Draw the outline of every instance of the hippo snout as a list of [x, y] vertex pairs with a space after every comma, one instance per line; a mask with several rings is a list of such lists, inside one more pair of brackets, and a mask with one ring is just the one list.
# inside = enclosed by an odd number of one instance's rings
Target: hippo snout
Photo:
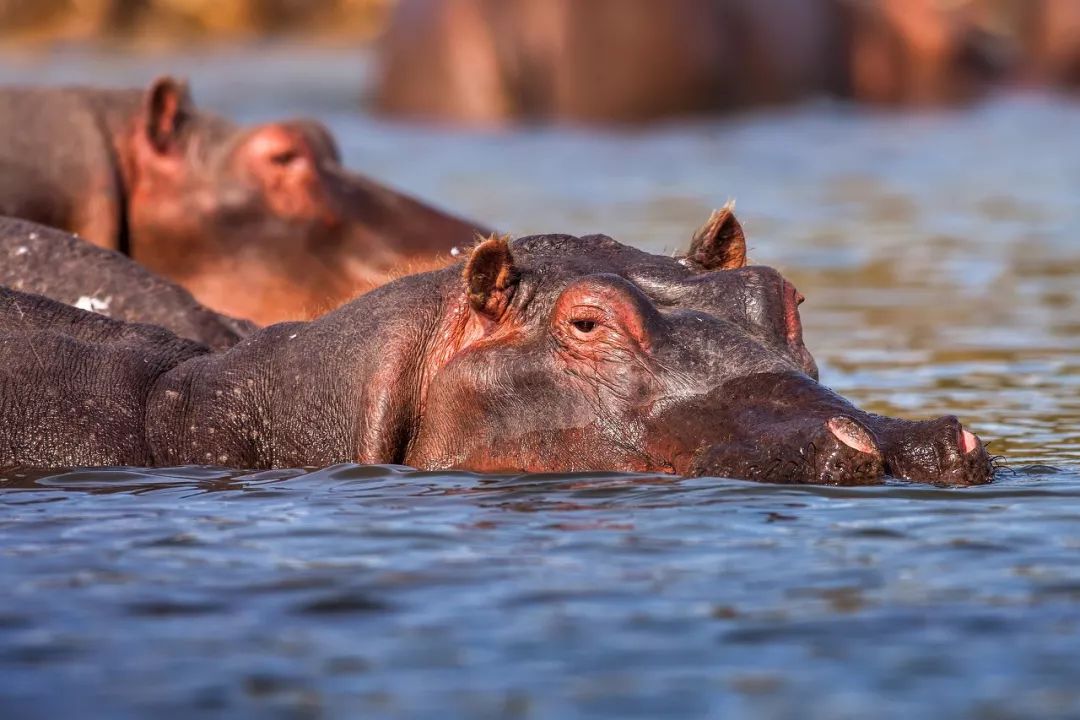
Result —
[[689, 475], [726, 477], [787, 484], [862, 485], [880, 483], [887, 477], [942, 486], [969, 486], [991, 482], [994, 464], [982, 441], [953, 415], [925, 421], [904, 420], [868, 413], [803, 374], [757, 374], [722, 385], [696, 403], [665, 415], [665, 426], [684, 442], [690, 438], [706, 438], [679, 471]]
[[696, 476], [719, 476], [774, 483], [795, 484], [863, 485], [879, 483], [885, 474], [884, 458], [871, 431], [851, 417], [840, 415], [828, 419], [818, 418], [806, 422], [786, 423], [762, 431], [742, 442], [715, 445], [704, 449], [695, 460], [688, 474]]
[[877, 432], [885, 457], [886, 472], [893, 477], [919, 482], [955, 486], [983, 485], [991, 480], [993, 472], [992, 458], [978, 436], [966, 429], [956, 416], [944, 416], [935, 420], [919, 422], [880, 418]]

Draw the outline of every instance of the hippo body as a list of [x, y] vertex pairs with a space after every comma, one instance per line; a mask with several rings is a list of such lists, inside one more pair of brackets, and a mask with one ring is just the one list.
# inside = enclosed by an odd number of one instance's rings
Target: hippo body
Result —
[[319, 314], [405, 270], [425, 269], [447, 263], [452, 246], [471, 243], [478, 226], [449, 215], [343, 168], [333, 138], [320, 123], [302, 120], [243, 127], [194, 106], [185, 83], [162, 77], [145, 90], [112, 90], [85, 88], [0, 88], [0, 213], [72, 231], [95, 245], [124, 252], [148, 268], [188, 288], [202, 302], [218, 311], [264, 323]]
[[[128, 325], [40, 298], [7, 291], [5, 302], [21, 305], [0, 315], [0, 366], [16, 370], [0, 376], [0, 466], [99, 463], [170, 465], [191, 463], [251, 467], [322, 465], [335, 462], [402, 463], [425, 469], [458, 468], [480, 471], [569, 471], [608, 470], [720, 475], [776, 482], [874, 483], [888, 473], [916, 481], [961, 485], [988, 482], [992, 463], [980, 441], [951, 417], [921, 423], [866, 414], [816, 382], [816, 367], [802, 340], [798, 292], [773, 268], [745, 266], [745, 240], [728, 208], [709, 219], [683, 258], [651, 255], [602, 236], [542, 235], [511, 241], [493, 236], [473, 248], [465, 265], [409, 276], [385, 285], [314, 321], [275, 324], [218, 353], [153, 328]], [[99, 403], [98, 377], [122, 384], [112, 421], [80, 433], [75, 404]], [[65, 435], [76, 446], [55, 448], [43, 440]], [[43, 392], [41, 377], [63, 388], [64, 392]], [[143, 366], [131, 362], [142, 351], [147, 359]]]
[[91, 245], [66, 232], [19, 219], [0, 217], [0, 284], [19, 291], [40, 295], [123, 321], [161, 325], [181, 337], [195, 340], [215, 350], [231, 346], [258, 328], [253, 323], [219, 314], [199, 304], [187, 290], [154, 274], [120, 253]]
[[0, 434], [0, 466], [23, 464], [50, 466], [148, 465], [154, 462], [145, 434], [147, 397], [162, 374], [186, 359], [208, 352], [206, 347], [156, 326], [121, 322], [39, 296], [0, 288], [0, 395], [4, 427]]
[[375, 103], [384, 113], [479, 124], [495, 124], [513, 121], [636, 122], [666, 117], [737, 110], [825, 95], [875, 104], [906, 106], [954, 103], [980, 97], [992, 87], [1012, 82], [1075, 86], [1080, 79], [1080, 0], [720, 0], [402, 0], [395, 7], [381, 50]]
[[638, 122], [671, 115], [686, 115], [795, 100], [831, 91], [839, 81], [838, 27], [829, 0], [547, 0], [404, 0], [396, 6], [381, 50], [376, 103], [385, 112], [407, 116], [438, 117], [460, 122], [492, 124], [516, 119], [582, 122]]

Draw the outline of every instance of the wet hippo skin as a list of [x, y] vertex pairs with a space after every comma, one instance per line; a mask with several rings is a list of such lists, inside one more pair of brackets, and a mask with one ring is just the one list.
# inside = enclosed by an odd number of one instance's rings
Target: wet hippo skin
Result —
[[254, 323], [219, 314], [198, 303], [187, 290], [149, 271], [122, 254], [86, 243], [69, 233], [20, 219], [0, 217], [0, 284], [16, 290], [40, 295], [118, 320], [159, 325], [182, 337], [195, 340], [215, 350], [231, 346], [258, 328]]
[[493, 236], [474, 247], [463, 265], [400, 278], [314, 321], [277, 324], [255, 333], [229, 349], [214, 353], [157, 328], [119, 323], [41, 298], [7, 291], [0, 306], [0, 382], [0, 465], [209, 464], [249, 467], [322, 465], [343, 461], [494, 471], [638, 471], [735, 477], [775, 482], [854, 484], [879, 482], [887, 474], [920, 482], [965, 485], [988, 482], [993, 465], [981, 441], [952, 417], [919, 422], [866, 414], [817, 382], [815, 363], [803, 344], [797, 290], [772, 268], [747, 266], [744, 233], [728, 207], [712, 215], [682, 257], [655, 256], [602, 236], [539, 235], [515, 240]]
[[244, 127], [196, 107], [185, 83], [165, 76], [143, 91], [83, 88], [0, 88], [0, 215], [19, 217], [74, 232], [94, 244], [123, 252], [150, 269], [188, 288], [198, 300], [218, 311], [260, 323], [311, 317], [407, 271], [427, 269], [447, 264], [451, 247], [471, 242], [478, 227], [342, 167], [332, 135], [318, 122], [299, 120]]

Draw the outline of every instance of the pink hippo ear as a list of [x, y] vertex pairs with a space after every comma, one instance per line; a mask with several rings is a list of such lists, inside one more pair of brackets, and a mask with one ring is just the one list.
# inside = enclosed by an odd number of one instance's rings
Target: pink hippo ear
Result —
[[163, 154], [175, 149], [185, 121], [190, 117], [192, 104], [187, 83], [165, 75], [155, 80], [145, 94], [143, 113], [143, 127], [151, 147], [157, 152]]
[[463, 276], [470, 305], [476, 312], [493, 320], [499, 320], [508, 306], [518, 278], [509, 243], [509, 236], [492, 235], [478, 243], [472, 251], [464, 269]]
[[734, 215], [734, 202], [729, 202], [723, 208], [713, 211], [708, 220], [695, 233], [686, 257], [708, 271], [739, 268], [746, 266], [746, 246], [744, 233], [741, 225]]

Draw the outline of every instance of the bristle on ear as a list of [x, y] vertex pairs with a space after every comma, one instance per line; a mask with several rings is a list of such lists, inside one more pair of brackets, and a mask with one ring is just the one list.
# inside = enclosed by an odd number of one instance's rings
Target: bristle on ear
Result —
[[744, 232], [734, 213], [735, 201], [730, 201], [721, 208], [713, 211], [708, 219], [694, 234], [686, 257], [707, 271], [745, 267], [746, 263], [746, 245]]
[[463, 270], [467, 296], [471, 306], [478, 312], [493, 319], [499, 319], [509, 304], [517, 278], [517, 273], [511, 252], [509, 235], [497, 235], [493, 233], [488, 238], [481, 238], [479, 243], [473, 248]]

